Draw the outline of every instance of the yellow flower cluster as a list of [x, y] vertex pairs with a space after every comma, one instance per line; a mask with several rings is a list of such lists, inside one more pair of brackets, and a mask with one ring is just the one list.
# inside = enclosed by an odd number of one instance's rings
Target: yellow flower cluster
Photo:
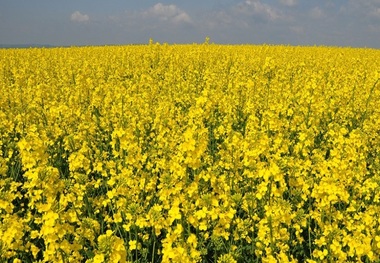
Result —
[[233, 46], [208, 44], [190, 45], [171, 45], [150, 43], [150, 45], [37, 49], [0, 49], [0, 262], [310, 262], [380, 262], [380, 257], [380, 91], [380, 51], [371, 49], [250, 45]]

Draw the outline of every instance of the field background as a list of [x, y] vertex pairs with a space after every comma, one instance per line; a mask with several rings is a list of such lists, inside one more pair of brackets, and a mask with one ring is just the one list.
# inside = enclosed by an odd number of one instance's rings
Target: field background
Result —
[[373, 49], [252, 45], [228, 46], [210, 44], [186, 45], [151, 45], [129, 46], [14, 49], [0, 49], [0, 262], [310, 262], [375, 262], [380, 260], [380, 109], [380, 51]]

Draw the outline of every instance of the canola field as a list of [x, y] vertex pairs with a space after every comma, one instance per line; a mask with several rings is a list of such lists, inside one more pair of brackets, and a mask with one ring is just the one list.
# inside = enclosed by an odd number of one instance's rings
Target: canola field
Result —
[[348, 48], [197, 44], [189, 45], [152, 44], [148, 45], [38, 49], [1, 49], [0, 55], [0, 262], [215, 262], [219, 263], [238, 262], [380, 262], [380, 50]]

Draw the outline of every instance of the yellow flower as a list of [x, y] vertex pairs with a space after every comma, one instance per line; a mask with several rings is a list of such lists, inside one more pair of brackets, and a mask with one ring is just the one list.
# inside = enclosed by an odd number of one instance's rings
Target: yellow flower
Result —
[[189, 244], [194, 248], [198, 247], [197, 246], [197, 238], [195, 234], [190, 234], [188, 238], [187, 239], [187, 243]]
[[199, 230], [204, 231], [206, 231], [208, 229], [208, 225], [206, 221], [201, 221], [199, 225]]
[[127, 258], [134, 261], [201, 262], [214, 253], [213, 262], [234, 262], [252, 258], [265, 262], [294, 262], [298, 257], [309, 263], [323, 261], [379, 261], [380, 241], [378, 236], [380, 192], [379, 181], [380, 153], [379, 71], [379, 50], [373, 49], [252, 45], [235, 46], [211, 45], [161, 45], [157, 43], [152, 45], [42, 49], [0, 49], [0, 173], [0, 233], [1, 259], [6, 262], [24, 258], [29, 253], [32, 261], [43, 255], [46, 262], [81, 262], [94, 255], [88, 262], [125, 262]]
[[205, 218], [207, 215], [208, 211], [206, 207], [203, 207], [202, 209], [195, 212], [195, 215], [198, 220], [201, 219]]
[[218, 258], [217, 263], [237, 263], [237, 262], [233, 257], [231, 254], [226, 254], [222, 255]]
[[101, 263], [105, 262], [105, 258], [104, 254], [98, 254], [93, 258], [93, 262], [96, 263]]
[[135, 240], [131, 240], [128, 242], [129, 246], [129, 250], [132, 251], [136, 249], [137, 249], [137, 241]]
[[169, 214], [169, 218], [170, 224], [172, 224], [174, 220], [178, 220], [181, 219], [181, 215], [179, 207], [175, 206], [176, 207], [171, 207], [171, 208], [168, 213]]

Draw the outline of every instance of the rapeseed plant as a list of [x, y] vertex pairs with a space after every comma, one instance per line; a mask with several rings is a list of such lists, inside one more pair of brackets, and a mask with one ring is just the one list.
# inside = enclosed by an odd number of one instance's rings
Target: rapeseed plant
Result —
[[205, 43], [201, 45], [161, 45], [152, 41], [150, 45], [130, 46], [0, 50], [0, 187], [0, 262], [11, 262], [378, 262], [380, 257], [380, 212], [378, 208], [380, 200], [380, 112], [377, 106], [380, 96], [380, 54], [378, 50], [368, 49], [253, 45], [227, 46]]

